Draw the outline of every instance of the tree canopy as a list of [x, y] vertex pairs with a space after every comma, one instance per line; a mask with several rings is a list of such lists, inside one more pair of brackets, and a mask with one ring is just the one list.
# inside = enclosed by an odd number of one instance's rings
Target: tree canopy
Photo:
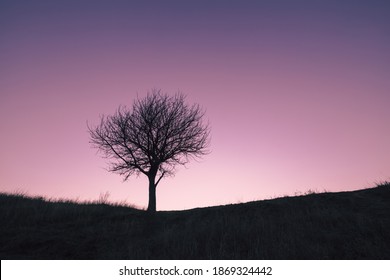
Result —
[[162, 92], [161, 90], [154, 89], [144, 98], [136, 98], [131, 109], [120, 105], [115, 114], [108, 116], [101, 116], [100, 124], [94, 127], [88, 127], [92, 144], [110, 160], [110, 171], [123, 175], [125, 181], [132, 175], [145, 174], [149, 179], [149, 200], [148, 211], [152, 212], [156, 211], [155, 190], [161, 179], [166, 176], [174, 174], [176, 165], [184, 165], [192, 158], [198, 158], [208, 153], [210, 131], [209, 125], [203, 121], [204, 112], [198, 104], [190, 106], [185, 102], [185, 94], [177, 93], [171, 96]]

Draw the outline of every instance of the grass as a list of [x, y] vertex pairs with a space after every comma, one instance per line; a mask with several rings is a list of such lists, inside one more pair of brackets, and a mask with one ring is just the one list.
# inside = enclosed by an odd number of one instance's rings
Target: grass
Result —
[[230, 205], [194, 209], [182, 211], [162, 211], [151, 216], [141, 210], [122, 205], [108, 205], [104, 194], [100, 202], [78, 203], [68, 201], [48, 201], [42, 198], [33, 198], [22, 195], [0, 194], [0, 259], [7, 259], [390, 259], [390, 182], [384, 182], [373, 188], [350, 192], [328, 193], [310, 193], [306, 195]]

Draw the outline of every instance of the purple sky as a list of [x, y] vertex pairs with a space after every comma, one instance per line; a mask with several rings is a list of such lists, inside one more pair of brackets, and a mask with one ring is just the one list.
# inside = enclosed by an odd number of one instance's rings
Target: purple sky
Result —
[[262, 199], [315, 189], [332, 191], [351, 190], [372, 186], [375, 181], [390, 180], [390, 5], [388, 1], [166, 1], [39, 1], [2, 0], [0, 7], [0, 191], [12, 192], [16, 190], [56, 198], [98, 199], [101, 193], [110, 192], [110, 201], [125, 201], [143, 207], [147, 205], [147, 179], [140, 176], [123, 183], [121, 176], [106, 172], [107, 162], [90, 146], [86, 123], [97, 124], [100, 114], [112, 114], [120, 104], [129, 106], [137, 95], [143, 96], [153, 87], [172, 93], [180, 90], [186, 94], [189, 103], [197, 102], [205, 108], [212, 128], [211, 153], [199, 162], [191, 161], [186, 168], [180, 167], [175, 177], [163, 180], [157, 190], [157, 206], [159, 210], [192, 208]]

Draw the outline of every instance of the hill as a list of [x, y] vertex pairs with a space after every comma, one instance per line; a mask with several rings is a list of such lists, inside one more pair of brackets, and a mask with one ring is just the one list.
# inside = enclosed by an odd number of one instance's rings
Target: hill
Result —
[[143, 211], [126, 207], [101, 204], [80, 204], [69, 202], [52, 202], [39, 198], [31, 198], [20, 195], [0, 194], [0, 259], [7, 259], [390, 259], [390, 183], [383, 183], [374, 188], [349, 192], [311, 194], [303, 196], [289, 197], [246, 203], [180, 211], [157, 212], [153, 217]]

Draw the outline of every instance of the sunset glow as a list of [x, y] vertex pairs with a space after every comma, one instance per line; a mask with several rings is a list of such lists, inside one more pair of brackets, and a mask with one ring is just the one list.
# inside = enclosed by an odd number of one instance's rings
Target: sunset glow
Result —
[[177, 169], [176, 177], [163, 179], [157, 189], [157, 210], [184, 209], [257, 200], [314, 190], [345, 191], [370, 187], [376, 182], [390, 179], [390, 32], [389, 1], [205, 1], [26, 1], [4, 0], [0, 5], [0, 192], [22, 191], [32, 195], [95, 201], [103, 193], [110, 192], [110, 201], [124, 201], [146, 208], [148, 196], [147, 178], [143, 176], [130, 178], [126, 183], [120, 176], [107, 171], [107, 162], [90, 146], [87, 122], [96, 125], [101, 114], [113, 114], [119, 105], [130, 106], [137, 95], [143, 97], [151, 88], [159, 88], [168, 93], [185, 92], [189, 104], [198, 103], [204, 108], [211, 127], [211, 154]]

